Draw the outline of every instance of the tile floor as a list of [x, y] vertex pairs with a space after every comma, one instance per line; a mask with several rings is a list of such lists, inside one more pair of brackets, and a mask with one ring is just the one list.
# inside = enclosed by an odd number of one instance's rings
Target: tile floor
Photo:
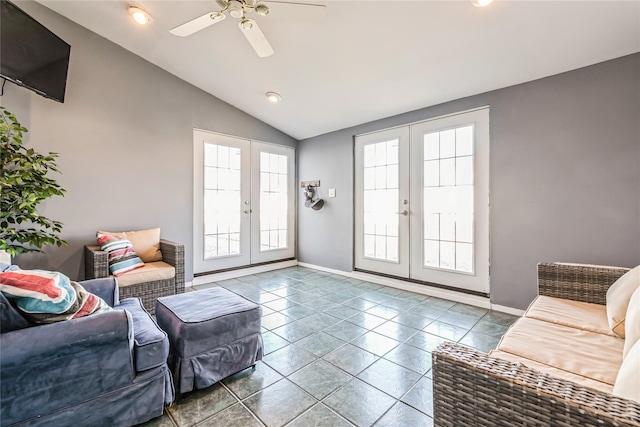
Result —
[[262, 305], [265, 357], [252, 369], [247, 369], [207, 389], [190, 393], [166, 410], [164, 415], [144, 425], [149, 427], [272, 426], [433, 426], [432, 415], [431, 351], [445, 340], [453, 340], [486, 351], [496, 347], [500, 337], [517, 317], [467, 305], [299, 267], [294, 267], [195, 287], [194, 290], [215, 286], [222, 286]]

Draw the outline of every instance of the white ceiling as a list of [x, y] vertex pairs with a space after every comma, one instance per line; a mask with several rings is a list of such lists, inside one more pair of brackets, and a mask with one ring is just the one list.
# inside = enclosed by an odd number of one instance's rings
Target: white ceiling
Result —
[[[500, 0], [486, 8], [476, 8], [467, 0], [433, 1], [317, 1], [327, 6], [328, 18], [318, 22], [295, 22], [257, 16], [257, 21], [276, 52], [272, 57], [258, 58], [238, 28], [236, 19], [228, 19], [186, 38], [170, 35], [170, 29], [200, 15], [219, 9], [215, 1], [121, 0], [37, 0], [43, 5], [110, 40], [188, 82], [267, 123], [297, 139], [302, 139], [389, 116], [586, 66], [640, 51], [640, 1], [524, 1]], [[153, 22], [148, 28], [134, 25], [127, 12], [128, 5], [140, 6], [153, 16]], [[269, 103], [264, 94], [268, 91], [276, 91], [285, 98], [278, 105]]]

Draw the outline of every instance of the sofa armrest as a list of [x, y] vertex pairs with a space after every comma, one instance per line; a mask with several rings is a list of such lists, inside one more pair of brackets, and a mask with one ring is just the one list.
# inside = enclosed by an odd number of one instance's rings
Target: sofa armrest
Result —
[[175, 268], [176, 272], [175, 281], [176, 279], [176, 293], [184, 293], [185, 285], [185, 250], [184, 245], [163, 239], [160, 239], [160, 247], [163, 257], [163, 261], [171, 265]]
[[99, 246], [95, 245], [87, 245], [84, 247], [85, 261], [85, 279], [91, 279], [109, 277], [108, 255], [107, 252], [101, 251]]
[[107, 277], [109, 278], [91, 279], [78, 282], [89, 292], [98, 296], [104, 300], [109, 306], [113, 307], [119, 304], [119, 288], [116, 279], [113, 277]]
[[433, 402], [435, 426], [454, 426], [467, 425], [492, 427], [513, 425], [548, 426], [592, 425], [605, 426], [640, 426], [640, 404], [540, 372], [520, 364], [493, 357], [474, 349], [453, 342], [445, 342], [433, 351]]
[[43, 415], [57, 409], [82, 402], [132, 383], [134, 377], [133, 352], [133, 322], [130, 314], [125, 311], [114, 310], [108, 312], [67, 321], [8, 332], [0, 335], [0, 367], [2, 374], [0, 401], [0, 417], [3, 425], [11, 425], [12, 421], [29, 419]]
[[598, 304], [606, 305], [606, 293], [608, 289], [615, 281], [630, 269], [624, 268], [557, 263], [538, 263], [538, 291], [540, 295]]

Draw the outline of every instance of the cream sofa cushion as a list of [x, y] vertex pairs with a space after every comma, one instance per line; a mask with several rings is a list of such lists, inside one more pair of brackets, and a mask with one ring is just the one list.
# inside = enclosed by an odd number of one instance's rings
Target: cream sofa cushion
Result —
[[528, 367], [548, 374], [554, 377], [575, 382], [575, 383], [598, 390], [609, 393], [611, 393], [613, 389], [613, 385], [600, 381], [589, 378], [566, 371], [529, 359], [499, 350], [492, 350], [488, 355], [513, 362], [518, 362]]
[[[626, 359], [632, 348], [640, 339], [640, 287], [638, 287], [630, 299], [626, 315], [625, 328], [625, 343], [623, 353], [623, 359]], [[640, 371], [639, 374], [638, 380], [640, 383]]]
[[575, 263], [563, 262], [555, 262], [554, 264], [583, 267], [594, 268], [606, 269], [623, 270], [628, 270], [628, 268], [616, 266], [610, 266], [594, 264]]
[[640, 341], [637, 341], [630, 350], [623, 362], [616, 379], [613, 389], [613, 394], [617, 396], [636, 401], [640, 403]]
[[608, 290], [606, 294], [606, 304], [608, 320], [612, 331], [621, 337], [625, 339], [625, 318], [630, 298], [634, 292], [640, 285], [640, 265], [626, 273], [617, 280]]
[[507, 333], [502, 337], [497, 349], [581, 376], [612, 385], [614, 384], [618, 370], [622, 362], [622, 352], [625, 340], [615, 337], [530, 318], [524, 317], [515, 322]]
[[162, 254], [160, 250], [160, 228], [149, 229], [136, 231], [119, 232], [99, 231], [97, 233], [112, 235], [129, 240], [132, 244], [134, 250], [144, 263], [149, 262], [162, 261]]
[[538, 296], [532, 303], [524, 314], [525, 317], [536, 319], [598, 333], [616, 336], [610, 329], [608, 321], [606, 307], [600, 304], [595, 304], [552, 297], [546, 296]]
[[136, 269], [117, 277], [117, 282], [120, 287], [125, 287], [133, 284], [170, 279], [175, 277], [175, 268], [167, 263], [161, 261], [155, 262], [145, 263], [143, 267]]

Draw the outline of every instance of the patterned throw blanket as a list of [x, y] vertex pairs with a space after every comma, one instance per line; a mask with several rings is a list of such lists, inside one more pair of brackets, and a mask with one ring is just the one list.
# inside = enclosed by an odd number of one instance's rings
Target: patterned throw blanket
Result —
[[51, 323], [78, 318], [111, 310], [104, 300], [88, 291], [80, 284], [71, 280], [66, 276], [60, 273], [40, 270], [18, 270], [0, 273], [0, 291], [9, 299], [14, 301], [17, 307], [29, 321], [40, 324]]

